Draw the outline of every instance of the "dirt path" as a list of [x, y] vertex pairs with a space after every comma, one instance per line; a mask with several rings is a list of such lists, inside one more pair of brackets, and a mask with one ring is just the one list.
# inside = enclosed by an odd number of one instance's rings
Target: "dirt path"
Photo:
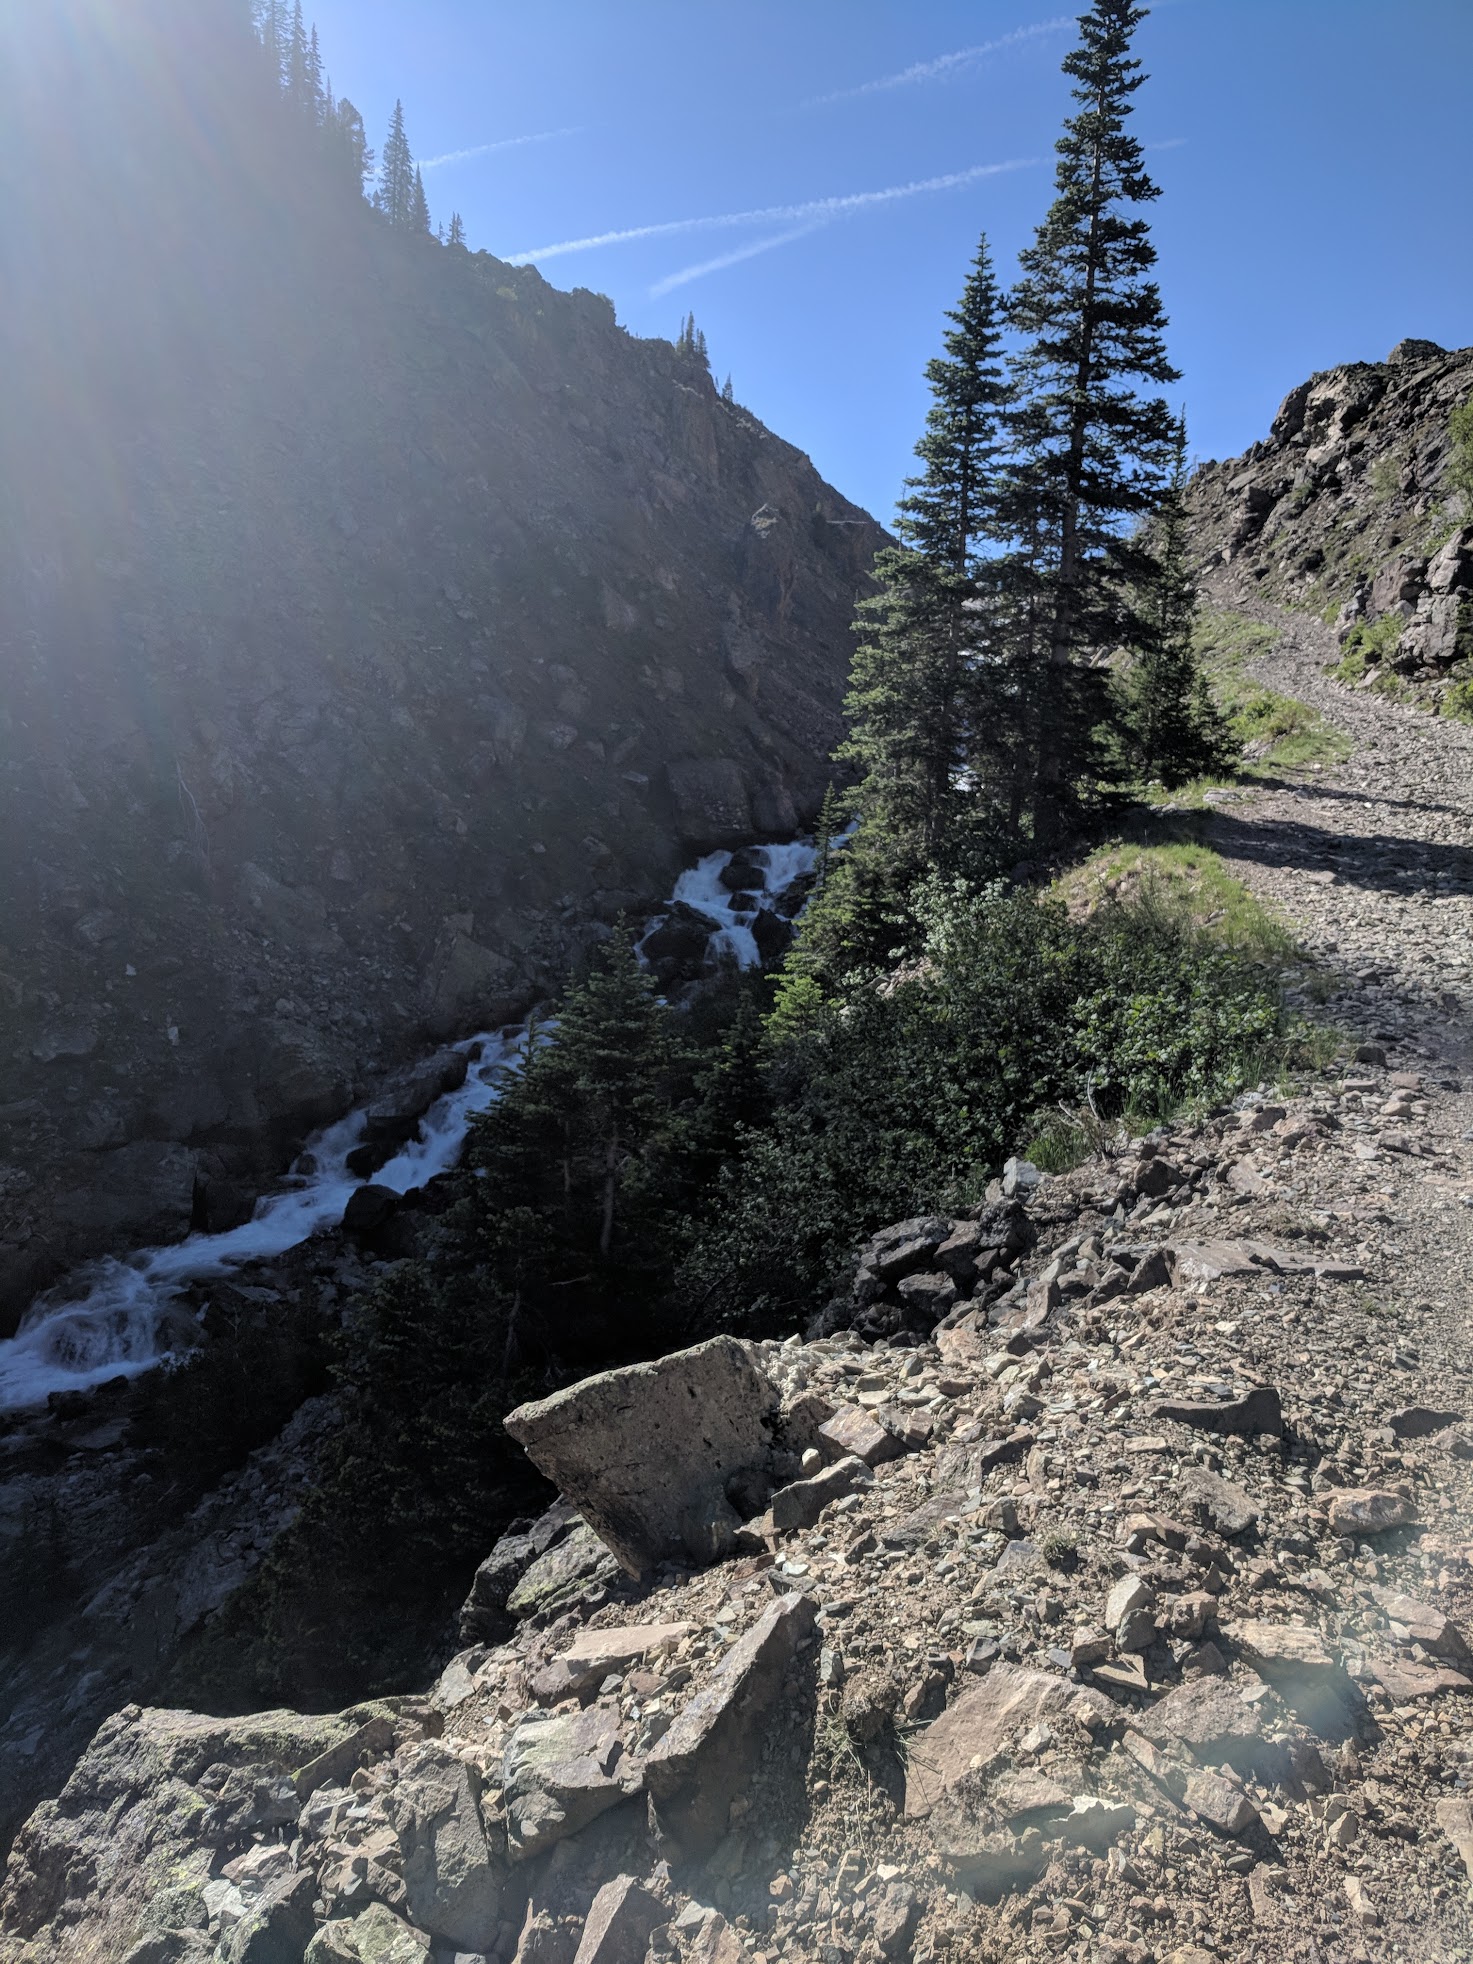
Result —
[[1460, 1066], [1468, 1055], [1473, 989], [1473, 727], [1428, 716], [1336, 684], [1324, 671], [1339, 655], [1332, 631], [1318, 619], [1236, 599], [1235, 608], [1280, 630], [1276, 650], [1254, 663], [1251, 672], [1267, 686], [1309, 704], [1351, 738], [1355, 748], [1347, 763], [1246, 796], [1218, 814], [1210, 840], [1254, 891], [1279, 905], [1324, 970], [1343, 984], [1326, 1006], [1331, 1018], [1358, 1035], [1388, 1041], [1417, 1058]]

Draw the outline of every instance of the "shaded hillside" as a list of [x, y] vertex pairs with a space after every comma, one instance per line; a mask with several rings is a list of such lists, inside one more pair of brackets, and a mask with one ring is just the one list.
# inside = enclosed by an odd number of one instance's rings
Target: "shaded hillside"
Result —
[[1426, 340], [1400, 342], [1383, 364], [1353, 363], [1317, 374], [1287, 395], [1267, 437], [1236, 459], [1204, 465], [1194, 477], [1189, 491], [1194, 543], [1213, 589], [1226, 598], [1247, 587], [1336, 621], [1344, 651], [1341, 678], [1451, 714], [1473, 715], [1473, 447], [1473, 436], [1460, 445], [1453, 431], [1456, 413], [1473, 400], [1473, 348], [1449, 352]]
[[113, 11], [70, 0], [54, 19], [4, 28], [11, 154], [28, 165], [7, 190], [0, 396], [0, 825], [20, 849], [0, 864], [0, 997], [6, 1010], [0, 1104], [0, 1301], [12, 1311], [61, 1265], [113, 1241], [227, 1221], [292, 1141], [428, 1032], [458, 1034], [506, 1014], [561, 967], [589, 919], [641, 905], [697, 847], [792, 830], [822, 795], [850, 648], [849, 621], [880, 531], [789, 447], [715, 392], [703, 362], [623, 333], [601, 295], [552, 291], [536, 272], [389, 231], [284, 112], [231, 8], [139, 7], [119, 46]]

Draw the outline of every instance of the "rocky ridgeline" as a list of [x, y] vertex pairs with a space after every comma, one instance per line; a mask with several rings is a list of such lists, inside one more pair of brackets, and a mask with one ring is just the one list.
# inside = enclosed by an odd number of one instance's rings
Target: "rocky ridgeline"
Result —
[[506, 1535], [475, 1578], [457, 1655], [429, 1693], [317, 1718], [279, 1712], [236, 1721], [128, 1707], [106, 1722], [63, 1790], [21, 1829], [0, 1898], [6, 1964], [450, 1964], [721, 1964], [1071, 1955], [1131, 1964], [1276, 1957], [1297, 1944], [1327, 1958], [1466, 1956], [1473, 1835], [1469, 1351], [1447, 1264], [1464, 1167], [1462, 1090], [1444, 1073], [1396, 1073], [1367, 1045], [1359, 1065], [1279, 1104], [1258, 1093], [1207, 1125], [1173, 1130], [1056, 1179], [1017, 1163], [979, 1216], [898, 1223], [864, 1252], [842, 1327], [808, 1341], [747, 1345], [728, 1339], [589, 1380], [512, 1414], [507, 1425], [564, 1499]]
[[1228, 594], [1256, 588], [1274, 599], [1335, 615], [1342, 643], [1360, 626], [1390, 622], [1370, 649], [1366, 688], [1389, 681], [1435, 708], [1473, 660], [1473, 515], [1451, 489], [1449, 419], [1456, 408], [1473, 398], [1473, 349], [1449, 352], [1425, 340], [1400, 343], [1384, 364], [1354, 363], [1323, 372], [1290, 391], [1267, 436], [1237, 459], [1205, 465], [1192, 479], [1190, 502], [1196, 542], [1204, 567], [1234, 571], [1211, 582]]

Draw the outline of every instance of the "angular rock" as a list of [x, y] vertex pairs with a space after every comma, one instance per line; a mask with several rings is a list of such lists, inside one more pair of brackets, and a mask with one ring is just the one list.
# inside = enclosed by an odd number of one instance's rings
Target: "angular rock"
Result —
[[374, 1903], [353, 1918], [330, 1921], [321, 1926], [306, 1949], [304, 1964], [425, 1964], [431, 1940], [381, 1903]]
[[357, 1236], [371, 1236], [386, 1226], [403, 1205], [402, 1196], [394, 1189], [382, 1185], [368, 1184], [358, 1188], [350, 1195], [340, 1222], [345, 1233]]
[[1221, 1400], [1159, 1400], [1151, 1408], [1151, 1418], [1181, 1423], [1198, 1430], [1245, 1436], [1262, 1434], [1281, 1435], [1284, 1429], [1280, 1396], [1274, 1387], [1254, 1386], [1237, 1397]]
[[981, 1680], [967, 1689], [912, 1742], [907, 1764], [904, 1812], [909, 1819], [928, 1815], [953, 1785], [967, 1773], [975, 1760], [989, 1758], [1008, 1738], [1045, 1718], [1066, 1713], [1081, 1700], [1108, 1722], [1116, 1708], [1098, 1692], [1083, 1689], [1068, 1680], [1022, 1666], [994, 1665]]
[[542, 1703], [551, 1704], [596, 1685], [611, 1674], [622, 1673], [635, 1662], [673, 1649], [691, 1633], [693, 1626], [686, 1621], [581, 1631], [533, 1680], [533, 1691]]
[[883, 1282], [894, 1285], [906, 1278], [925, 1269], [935, 1254], [940, 1241], [935, 1233], [921, 1233], [876, 1253], [872, 1260], [873, 1270]]
[[1473, 1880], [1473, 1803], [1463, 1797], [1444, 1797], [1437, 1802], [1435, 1811], [1438, 1825], [1453, 1845], [1470, 1880]]
[[506, 1613], [516, 1620], [548, 1616], [567, 1608], [593, 1584], [612, 1581], [622, 1573], [618, 1560], [588, 1524], [579, 1520], [567, 1535], [528, 1567], [506, 1597]]
[[1329, 1519], [1332, 1532], [1338, 1535], [1354, 1538], [1370, 1534], [1378, 1534], [1404, 1525], [1413, 1519], [1414, 1510], [1410, 1502], [1398, 1494], [1378, 1489], [1343, 1489], [1332, 1493], [1329, 1503]]
[[509, 1850], [514, 1861], [525, 1861], [580, 1830], [635, 1789], [617, 1778], [624, 1754], [617, 1714], [595, 1706], [587, 1711], [530, 1716], [522, 1720], [508, 1740], [503, 1767]]
[[1185, 1805], [1217, 1833], [1232, 1837], [1239, 1836], [1258, 1821], [1258, 1815], [1250, 1800], [1238, 1787], [1209, 1769], [1192, 1775], [1188, 1780], [1182, 1797]]
[[1318, 1632], [1304, 1627], [1256, 1620], [1244, 1620], [1233, 1624], [1223, 1632], [1250, 1661], [1262, 1676], [1272, 1680], [1277, 1676], [1314, 1676], [1329, 1678], [1341, 1676], [1342, 1666], [1338, 1654]]
[[631, 1875], [622, 1875], [603, 1885], [593, 1899], [573, 1964], [643, 1964], [652, 1931], [667, 1919], [667, 1911], [658, 1898]]
[[1216, 1532], [1226, 1538], [1235, 1538], [1257, 1528], [1262, 1511], [1244, 1490], [1203, 1468], [1189, 1465], [1183, 1469], [1179, 1482], [1179, 1490], [1185, 1506]]
[[1135, 1650], [1147, 1648], [1154, 1635], [1155, 1592], [1139, 1575], [1127, 1575], [1115, 1583], [1107, 1598], [1104, 1615], [1106, 1625], [1120, 1649]]
[[826, 1507], [836, 1500], [874, 1484], [874, 1475], [864, 1460], [851, 1456], [835, 1462], [810, 1478], [793, 1482], [775, 1491], [771, 1497], [770, 1511], [775, 1532], [786, 1533], [814, 1525]]
[[728, 1481], [766, 1469], [778, 1399], [775, 1388], [739, 1341], [722, 1336], [659, 1360], [599, 1374], [540, 1401], [518, 1407], [504, 1423], [540, 1469], [579, 1510], [630, 1573], [640, 1575], [662, 1561], [706, 1563], [731, 1553], [741, 1518], [726, 1495]]
[[1398, 1440], [1427, 1438], [1462, 1421], [1463, 1414], [1422, 1405], [1413, 1405], [1393, 1413], [1387, 1422]]
[[476, 1951], [491, 1948], [499, 1921], [507, 1870], [499, 1835], [495, 1849], [488, 1841], [480, 1806], [480, 1781], [472, 1768], [440, 1746], [426, 1743], [402, 1771], [396, 1785], [383, 1796], [382, 1808], [399, 1841], [408, 1915], [416, 1927], [461, 1950]]
[[1473, 1662], [1473, 1652], [1458, 1629], [1445, 1614], [1434, 1606], [1381, 1585], [1373, 1585], [1372, 1596], [1390, 1620], [1393, 1635], [1400, 1641], [1419, 1644], [1426, 1650], [1453, 1663]]
[[498, 1541], [476, 1572], [470, 1592], [460, 1612], [459, 1635], [462, 1645], [499, 1642], [512, 1632], [515, 1619], [506, 1611], [508, 1597], [530, 1565], [582, 1524], [576, 1510], [561, 1500], [530, 1523], [514, 1524]]
[[826, 1451], [829, 1457], [856, 1457], [872, 1468], [902, 1456], [905, 1450], [903, 1443], [877, 1421], [872, 1413], [856, 1406], [843, 1406], [818, 1429], [820, 1449]]
[[704, 1689], [691, 1698], [645, 1761], [644, 1780], [660, 1837], [674, 1846], [685, 1859], [703, 1859], [727, 1832], [731, 1804], [745, 1789], [763, 1747], [764, 1721], [780, 1697], [800, 1645], [814, 1628], [815, 1606], [806, 1595], [790, 1594], [777, 1601], [731, 1648]]
[[317, 1894], [316, 1878], [309, 1872], [289, 1872], [270, 1883], [258, 1901], [237, 1924], [222, 1948], [225, 1964], [299, 1964], [315, 1930], [315, 1920], [312, 1906]]

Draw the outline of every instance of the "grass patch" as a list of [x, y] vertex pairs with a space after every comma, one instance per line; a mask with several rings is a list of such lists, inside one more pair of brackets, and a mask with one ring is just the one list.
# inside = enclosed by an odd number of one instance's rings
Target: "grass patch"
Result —
[[1451, 684], [1443, 694], [1438, 712], [1441, 716], [1473, 725], [1473, 680], [1463, 680]]
[[1328, 671], [1334, 679], [1353, 686], [1363, 681], [1368, 671], [1380, 667], [1390, 659], [1400, 638], [1404, 623], [1399, 615], [1390, 613], [1373, 622], [1362, 621], [1356, 624], [1344, 645], [1341, 661]]
[[1278, 640], [1277, 629], [1228, 612], [1203, 611], [1195, 631], [1198, 649], [1216, 698], [1228, 718], [1236, 739], [1255, 754], [1246, 761], [1241, 775], [1248, 778], [1341, 762], [1351, 753], [1350, 740], [1308, 705], [1260, 685], [1248, 672], [1250, 662], [1272, 651]]
[[1184, 919], [1229, 952], [1265, 962], [1280, 963], [1296, 958], [1296, 943], [1287, 925], [1228, 872], [1220, 857], [1207, 847], [1186, 842], [1147, 846], [1115, 842], [1100, 849], [1057, 882], [1057, 891], [1073, 915], [1088, 915], [1109, 904], [1147, 904]]

